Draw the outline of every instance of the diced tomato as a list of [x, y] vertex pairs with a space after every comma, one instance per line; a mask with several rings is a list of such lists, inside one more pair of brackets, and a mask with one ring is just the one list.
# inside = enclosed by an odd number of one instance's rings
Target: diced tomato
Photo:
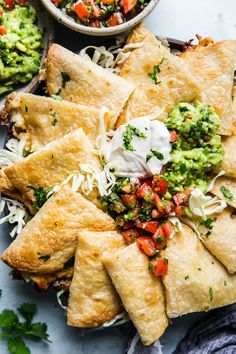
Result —
[[112, 27], [120, 24], [124, 22], [123, 19], [122, 14], [118, 12], [115, 13], [109, 17], [109, 18], [106, 22], [106, 23], [108, 27]]
[[100, 8], [99, 7], [95, 2], [94, 0], [84, 0], [85, 5], [90, 6], [92, 10], [91, 11], [91, 17], [95, 18], [99, 18], [100, 17], [102, 13]]
[[128, 245], [133, 243], [135, 240], [135, 239], [139, 237], [139, 233], [137, 229], [133, 228], [130, 229], [126, 231], [122, 232], [122, 235], [125, 241]]
[[175, 209], [175, 214], [177, 217], [181, 217], [184, 213], [184, 207], [182, 206], [177, 206]]
[[121, 4], [123, 4], [120, 6], [123, 6], [124, 12], [124, 14], [128, 13], [130, 11], [136, 6], [137, 2], [137, 0], [122, 0]]
[[153, 256], [155, 253], [155, 245], [151, 237], [147, 236], [139, 236], [136, 241], [139, 248], [142, 252], [149, 256]]
[[15, 0], [4, 0], [4, 7], [5, 7], [10, 10], [13, 10], [15, 6]]
[[3, 11], [4, 10], [0, 9], [0, 18], [3, 14]]
[[171, 221], [166, 221], [164, 225], [161, 225], [161, 227], [163, 231], [165, 237], [167, 238], [171, 235], [174, 230], [174, 225], [169, 222]]
[[164, 204], [163, 202], [158, 195], [159, 194], [155, 194], [153, 199], [154, 199], [155, 204], [157, 208], [160, 213], [164, 214], [165, 210], [164, 208]]
[[166, 181], [162, 178], [158, 176], [154, 176], [153, 179], [152, 183], [152, 187], [153, 191], [163, 195], [166, 194], [168, 186], [168, 182]]
[[133, 194], [124, 194], [126, 195], [122, 195], [121, 197], [123, 201], [126, 206], [132, 209], [135, 208], [137, 201], [137, 196]]
[[136, 180], [129, 183], [128, 183], [121, 188], [124, 193], [128, 194], [133, 193], [133, 194], [136, 193], [136, 192], [140, 186], [139, 180], [137, 178]]
[[105, 5], [110, 5], [114, 3], [116, 1], [114, 0], [102, 0], [102, 3]]
[[76, 4], [75, 11], [77, 15], [81, 21], [86, 23], [87, 22], [88, 22], [91, 15], [91, 13], [88, 9], [88, 8], [84, 3], [80, 2]]
[[2, 35], [6, 34], [6, 27], [4, 25], [0, 25], [0, 35]]
[[159, 227], [155, 233], [152, 238], [154, 242], [156, 249], [163, 249], [167, 244], [167, 240], [164, 235], [164, 233], [161, 227]]
[[173, 196], [174, 201], [177, 206], [181, 205], [183, 203], [188, 201], [190, 194], [192, 190], [190, 189], [191, 188], [187, 189], [183, 192], [178, 193]]
[[170, 140], [169, 140], [171, 143], [176, 142], [179, 138], [178, 133], [177, 135], [176, 131], [172, 130], [173, 131], [169, 131], [170, 135]]
[[51, 0], [52, 2], [56, 4], [60, 4], [63, 0]]
[[151, 213], [151, 217], [155, 219], [158, 218], [162, 217], [165, 215], [162, 213], [160, 213], [157, 209], [153, 209]]
[[137, 191], [137, 195], [138, 197], [143, 199], [147, 202], [149, 202], [154, 198], [154, 194], [151, 187], [146, 183], [148, 182], [144, 182], [141, 186]]
[[156, 221], [148, 221], [146, 222], [141, 222], [136, 224], [137, 227], [147, 231], [151, 233], [155, 233], [157, 231], [158, 227], [158, 222]]
[[163, 276], [167, 274], [168, 268], [168, 260], [165, 258], [160, 258], [158, 259], [153, 259], [149, 264], [149, 268], [153, 273], [156, 276]]

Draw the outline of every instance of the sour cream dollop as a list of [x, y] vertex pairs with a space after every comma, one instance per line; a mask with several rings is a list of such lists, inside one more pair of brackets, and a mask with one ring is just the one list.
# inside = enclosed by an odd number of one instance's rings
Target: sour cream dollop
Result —
[[[148, 177], [160, 173], [161, 169], [170, 159], [171, 145], [169, 141], [170, 139], [170, 134], [164, 123], [156, 120], [152, 120], [147, 117], [131, 120], [127, 123], [119, 127], [115, 132], [111, 140], [102, 145], [102, 153], [104, 156], [107, 163], [115, 170], [114, 174], [119, 177], [127, 177], [131, 178]], [[127, 127], [129, 131], [131, 126], [131, 130], [139, 129], [137, 130], [143, 136], [138, 136], [134, 133], [130, 135], [130, 143], [132, 151], [128, 150], [125, 142], [124, 135], [127, 135]]]

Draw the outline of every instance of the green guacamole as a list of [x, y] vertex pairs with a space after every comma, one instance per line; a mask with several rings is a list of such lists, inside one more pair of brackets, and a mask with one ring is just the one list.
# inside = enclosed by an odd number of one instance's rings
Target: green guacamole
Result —
[[6, 34], [0, 35], [0, 95], [5, 92], [13, 90], [13, 85], [20, 83], [28, 83], [38, 71], [40, 66], [41, 53], [43, 45], [42, 44], [42, 35], [37, 25], [36, 12], [32, 6], [23, 6], [15, 5], [15, 9], [11, 10], [6, 9], [3, 5], [3, 1], [0, 1], [0, 8], [3, 12], [3, 13], [0, 19], [0, 25], [6, 27]]
[[223, 157], [223, 149], [220, 136], [216, 134], [220, 121], [219, 115], [215, 114], [211, 107], [198, 102], [194, 105], [186, 103], [181, 103], [177, 105], [169, 116], [164, 122], [169, 130], [174, 130], [178, 133], [179, 139], [172, 144], [171, 159], [164, 177], [169, 183], [169, 189], [171, 193], [179, 192], [183, 191], [186, 187], [195, 186], [199, 186], [205, 193], [207, 186], [209, 173], [219, 164]]

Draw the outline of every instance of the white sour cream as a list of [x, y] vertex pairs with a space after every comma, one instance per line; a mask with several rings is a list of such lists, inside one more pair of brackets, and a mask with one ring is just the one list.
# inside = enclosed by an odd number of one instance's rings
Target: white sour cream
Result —
[[[115, 170], [114, 174], [119, 177], [128, 177], [132, 178], [147, 177], [160, 173], [162, 166], [168, 162], [170, 158], [171, 146], [170, 141], [170, 134], [164, 123], [156, 120], [152, 120], [147, 117], [130, 120], [128, 123], [121, 126], [115, 131], [112, 139], [104, 144], [101, 149], [107, 163]], [[131, 143], [133, 151], [128, 151], [124, 145], [124, 134], [128, 125], [136, 128], [145, 135], [145, 138], [133, 135]], [[162, 159], [157, 158], [153, 153], [153, 151], [159, 152], [158, 156]]]

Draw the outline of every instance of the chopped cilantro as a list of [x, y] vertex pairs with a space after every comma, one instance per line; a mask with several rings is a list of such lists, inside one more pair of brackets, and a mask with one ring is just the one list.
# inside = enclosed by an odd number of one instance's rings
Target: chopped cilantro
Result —
[[167, 265], [168, 263], [168, 259], [166, 258], [164, 258], [164, 264]]
[[51, 95], [51, 99], [52, 98], [56, 100], [62, 100], [62, 97], [60, 96], [61, 92], [61, 89], [57, 89], [59, 90], [54, 94]]
[[146, 140], [147, 136], [137, 128], [128, 124], [126, 127], [126, 128], [122, 135], [123, 137], [123, 145], [126, 150], [131, 151], [135, 151], [135, 150], [131, 144], [134, 136], [140, 137]]
[[39, 210], [47, 200], [49, 198], [47, 197], [48, 193], [52, 190], [52, 188], [46, 189], [46, 190], [40, 187], [34, 186], [28, 186], [28, 188], [33, 189], [36, 200], [33, 206], [35, 209]]
[[149, 150], [152, 152], [155, 157], [157, 157], [157, 159], [161, 160], [165, 159], [164, 158], [163, 154], [153, 149]]
[[68, 83], [71, 79], [69, 75], [70, 74], [68, 74], [65, 72], [61, 72], [62, 80], [62, 88], [65, 88], [67, 81]]
[[2, 333], [0, 333], [0, 339], [6, 339], [7, 341], [8, 350], [10, 354], [30, 354], [30, 349], [26, 345], [22, 338], [22, 336], [31, 338], [39, 340], [45, 340], [49, 342], [48, 337], [47, 328], [47, 324], [38, 322], [36, 323], [32, 323], [33, 318], [37, 311], [36, 305], [32, 304], [24, 303], [17, 309], [20, 315], [25, 319], [21, 322], [18, 316], [14, 311], [7, 309], [3, 310], [0, 314], [0, 328], [2, 329]]
[[211, 301], [213, 300], [213, 291], [211, 286], [209, 289], [210, 302]]
[[157, 74], [161, 72], [160, 66], [164, 61], [166, 58], [163, 57], [158, 65], [154, 65], [153, 68], [153, 72], [148, 73], [148, 76], [153, 80], [156, 85], [162, 84], [161, 83], [161, 81], [158, 81], [157, 78]]
[[156, 240], [157, 243], [160, 244], [164, 241], [164, 238], [162, 237], [157, 237]]
[[149, 270], [155, 270], [155, 265], [153, 263], [149, 262], [149, 267], [148, 265]]
[[224, 286], [227, 286], [227, 281], [225, 279], [224, 284]]
[[185, 276], [184, 280], [185, 279], [186, 280], [188, 280], [190, 276], [189, 275]]
[[152, 155], [148, 154], [146, 157], [146, 161], [147, 163], [150, 159], [151, 157], [152, 159]]
[[223, 185], [220, 187], [221, 194], [222, 193], [225, 198], [231, 200], [233, 199], [233, 195], [230, 190]]
[[58, 120], [55, 118], [51, 121], [51, 125], [54, 126], [55, 126]]
[[217, 218], [208, 218], [206, 219], [201, 221], [202, 226], [203, 225], [209, 230], [205, 235], [207, 238], [210, 235], [214, 225], [213, 225], [215, 221], [216, 223]]

